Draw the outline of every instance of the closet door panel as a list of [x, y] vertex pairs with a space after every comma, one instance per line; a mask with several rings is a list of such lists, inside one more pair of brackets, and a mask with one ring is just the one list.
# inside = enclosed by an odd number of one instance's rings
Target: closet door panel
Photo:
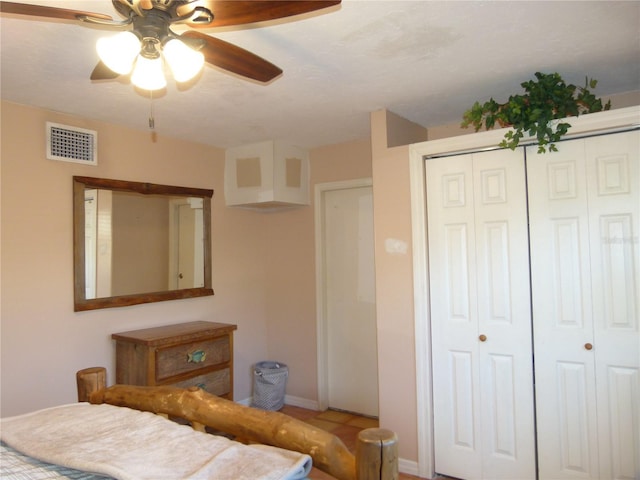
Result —
[[[548, 227], [550, 236], [548, 237], [552, 242], [551, 258], [552, 262], [549, 266], [549, 271], [553, 289], [555, 292], [553, 308], [553, 318], [557, 328], [568, 328], [579, 329], [584, 327], [583, 305], [584, 295], [584, 279], [588, 277], [588, 271], [584, 271], [586, 266], [581, 258], [581, 243], [580, 239], [581, 219], [584, 224], [584, 219], [574, 215], [573, 217], [551, 219]], [[536, 259], [540, 258], [537, 254]]]
[[429, 234], [430, 252], [438, 252], [430, 257], [431, 296], [440, 300], [431, 304], [432, 330], [435, 339], [432, 349], [435, 362], [433, 372], [434, 403], [437, 419], [434, 428], [437, 440], [434, 446], [438, 470], [459, 478], [468, 477], [470, 472], [480, 472], [482, 468], [481, 447], [479, 442], [480, 418], [477, 326], [476, 263], [474, 242], [475, 228], [473, 217], [473, 173], [470, 155], [428, 161], [426, 180], [432, 206], [429, 211]]
[[448, 425], [453, 435], [452, 443], [461, 448], [472, 452], [476, 450], [476, 445], [474, 401], [474, 392], [478, 387], [474, 380], [477, 376], [474, 366], [473, 352], [469, 351], [465, 352], [449, 350], [450, 397], [453, 411]]
[[428, 216], [430, 264], [432, 292], [432, 326], [434, 361], [435, 421], [436, 470], [440, 473], [461, 478], [530, 478], [535, 476], [535, 456], [530, 308], [524, 161], [521, 153], [503, 150], [431, 160], [427, 161]]
[[640, 218], [640, 133], [635, 131], [585, 139], [588, 187], [589, 216], [591, 228], [591, 258], [594, 341], [593, 348], [596, 369], [600, 474], [601, 478], [632, 479], [640, 478], [640, 370], [639, 296], [640, 266], [639, 228]]
[[609, 478], [634, 480], [640, 477], [640, 453], [638, 449], [638, 438], [640, 434], [638, 414], [638, 400], [640, 396], [640, 381], [639, 368], [628, 368], [609, 365], [607, 370], [606, 385], [608, 397], [606, 401], [607, 410], [602, 413], [608, 424], [601, 429], [605, 433], [602, 441], [606, 443], [601, 450], [602, 478]]
[[487, 426], [489, 430], [487, 436], [489, 441], [487, 447], [489, 455], [505, 457], [515, 460], [517, 455], [516, 428], [517, 418], [515, 378], [516, 370], [514, 364], [514, 357], [509, 355], [490, 354], [488, 368], [490, 376], [482, 381], [488, 388], [487, 400], [489, 403], [485, 411], [491, 412], [491, 421]]
[[[553, 406], [557, 408], [557, 424], [562, 426], [558, 433], [561, 450], [555, 453], [561, 453], [560, 466], [565, 471], [580, 475], [588, 475], [590, 470], [589, 459], [590, 449], [592, 449], [591, 440], [584, 432], [585, 426], [589, 424], [590, 406], [584, 393], [588, 390], [587, 379], [591, 372], [588, 367], [588, 362], [568, 362], [558, 361], [556, 365], [557, 371], [556, 379], [558, 384], [558, 404]], [[541, 449], [542, 456], [548, 454], [548, 449]], [[543, 472], [540, 478], [547, 478], [548, 472]], [[548, 437], [541, 437], [541, 441], [546, 442]]]
[[447, 321], [455, 322], [450, 328], [456, 329], [456, 324], [467, 325], [473, 320], [470, 314], [469, 304], [471, 300], [469, 287], [470, 283], [469, 258], [469, 225], [465, 223], [444, 225], [444, 264], [446, 281], [448, 306], [447, 311]]
[[555, 154], [537, 155], [532, 148], [528, 149], [527, 161], [531, 232], [532, 286], [538, 439], [540, 478], [595, 478], [630, 479], [640, 477], [640, 412], [639, 382], [640, 340], [638, 321], [638, 282], [639, 274], [638, 230], [640, 177], [638, 173], [639, 135], [637, 131], [562, 142]]
[[477, 270], [479, 359], [480, 365], [483, 447], [484, 451], [483, 478], [530, 478], [535, 476], [535, 443], [533, 397], [533, 369], [532, 362], [528, 243], [524, 157], [522, 151], [501, 150], [473, 154]]
[[593, 343], [593, 318], [590, 294], [589, 231], [583, 142], [563, 142], [555, 153], [537, 155], [535, 146], [527, 148], [527, 161], [531, 254], [532, 294], [533, 309], [539, 475], [541, 479], [598, 478], [597, 429], [595, 402], [596, 392], [593, 351], [584, 346]]

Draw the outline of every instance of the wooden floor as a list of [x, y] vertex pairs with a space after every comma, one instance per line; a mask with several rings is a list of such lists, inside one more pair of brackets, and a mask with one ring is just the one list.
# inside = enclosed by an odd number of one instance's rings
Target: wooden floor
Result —
[[[355, 453], [356, 442], [358, 433], [365, 428], [373, 428], [378, 427], [378, 421], [367, 417], [363, 417], [339, 411], [329, 410], [322, 412], [314, 411], [288, 405], [285, 405], [281, 412], [330, 432], [339, 437], [351, 451]], [[314, 468], [308, 478], [315, 480], [330, 480], [334, 478]], [[414, 476], [401, 473], [398, 478], [401, 480], [415, 480], [421, 478]]]

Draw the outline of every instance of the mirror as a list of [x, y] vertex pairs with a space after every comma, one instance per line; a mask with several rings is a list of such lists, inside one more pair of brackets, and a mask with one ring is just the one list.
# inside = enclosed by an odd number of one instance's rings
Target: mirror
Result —
[[213, 190], [74, 176], [74, 311], [79, 311], [124, 306], [169, 300], [213, 295], [211, 280], [211, 201]]

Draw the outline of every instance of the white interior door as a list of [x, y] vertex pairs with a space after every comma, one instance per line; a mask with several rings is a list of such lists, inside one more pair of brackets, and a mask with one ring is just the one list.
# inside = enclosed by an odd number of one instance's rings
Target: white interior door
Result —
[[107, 190], [93, 189], [85, 189], [85, 282], [86, 286], [85, 299], [91, 299], [111, 296], [112, 256], [112, 247], [113, 243], [112, 232], [112, 192]]
[[375, 297], [375, 277], [374, 260], [372, 187], [364, 187], [327, 190], [322, 195], [323, 222], [322, 223], [324, 305], [326, 332], [327, 388], [328, 407], [378, 417], [378, 384]]
[[640, 209], [639, 136], [637, 131], [562, 142], [557, 153], [537, 156], [534, 148], [529, 148], [527, 162], [531, 229], [532, 289], [536, 360], [536, 396], [540, 479], [640, 479], [640, 363], [639, 306], [640, 254], [638, 242]]
[[84, 195], [85, 229], [85, 299], [96, 299], [97, 251], [97, 239], [98, 233], [97, 216], [97, 205], [98, 201], [97, 194], [97, 189], [85, 189]]
[[523, 153], [502, 150], [426, 160], [428, 236], [430, 268], [434, 405], [435, 465], [437, 473], [465, 479], [482, 478], [508, 479], [535, 478], [535, 446], [527, 220]]
[[170, 289], [179, 289], [198, 288], [204, 286], [204, 231], [202, 198], [174, 198], [169, 204], [169, 259], [168, 284]]
[[186, 288], [195, 288], [194, 280], [196, 249], [196, 242], [194, 238], [196, 212], [189, 203], [178, 206], [178, 268], [177, 283], [179, 289]]

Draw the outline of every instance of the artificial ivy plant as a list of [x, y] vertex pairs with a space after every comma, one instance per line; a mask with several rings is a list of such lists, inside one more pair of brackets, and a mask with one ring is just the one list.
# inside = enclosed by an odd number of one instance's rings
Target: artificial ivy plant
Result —
[[597, 80], [586, 78], [584, 87], [566, 83], [558, 73], [547, 74], [536, 72], [535, 79], [520, 84], [526, 92], [522, 95], [511, 95], [506, 103], [500, 104], [492, 98], [483, 104], [476, 101], [473, 107], [464, 113], [462, 127], [466, 128], [473, 124], [477, 132], [483, 125], [488, 129], [492, 129], [497, 122], [500, 127], [512, 127], [498, 146], [514, 150], [526, 133], [538, 141], [538, 153], [545, 153], [547, 148], [551, 151], [557, 151], [555, 144], [570, 129], [570, 124], [565, 121], [558, 122], [554, 121], [568, 117], [610, 109], [610, 101], [605, 104], [589, 90], [596, 88]]

